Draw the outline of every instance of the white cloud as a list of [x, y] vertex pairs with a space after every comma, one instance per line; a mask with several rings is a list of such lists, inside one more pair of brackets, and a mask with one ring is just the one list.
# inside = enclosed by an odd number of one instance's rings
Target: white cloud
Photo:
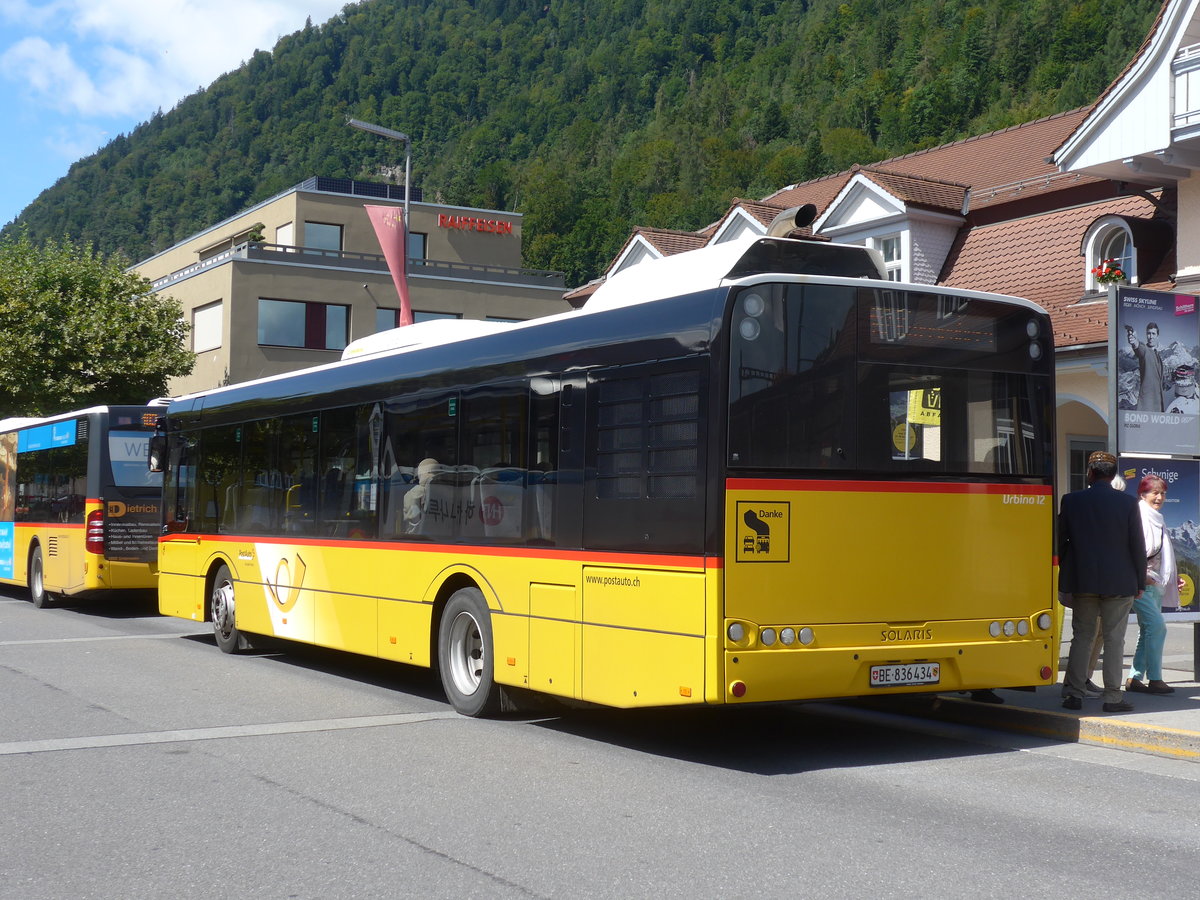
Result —
[[284, 0], [212, 0], [206, 4], [190, 0], [63, 0], [38, 4], [29, 0], [0, 0], [0, 19], [16, 26], [5, 31], [27, 35], [6, 48], [0, 38], [0, 73], [33, 101], [84, 116], [136, 115], [146, 119], [156, 108], [168, 109], [185, 96], [239, 66], [258, 49], [270, 50], [280, 36], [302, 28], [306, 15], [319, 24], [341, 9], [343, 0], [309, 0], [295, 3]]

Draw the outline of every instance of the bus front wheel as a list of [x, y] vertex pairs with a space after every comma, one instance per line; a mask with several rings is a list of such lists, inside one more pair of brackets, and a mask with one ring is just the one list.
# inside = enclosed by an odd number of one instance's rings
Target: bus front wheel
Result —
[[30, 557], [28, 583], [31, 600], [35, 608], [46, 608], [52, 606], [53, 596], [45, 589], [43, 556], [40, 546], [35, 546]]
[[493, 645], [490, 613], [480, 590], [472, 587], [459, 589], [448, 600], [440, 621], [438, 637], [438, 664], [441, 681], [448, 699], [456, 711], [464, 715], [474, 717], [493, 715], [499, 712], [501, 703], [500, 690], [494, 679]]
[[227, 566], [222, 565], [216, 572], [211, 593], [211, 613], [214, 636], [219, 649], [226, 653], [234, 653], [246, 647], [247, 643], [236, 625], [236, 618], [234, 582]]

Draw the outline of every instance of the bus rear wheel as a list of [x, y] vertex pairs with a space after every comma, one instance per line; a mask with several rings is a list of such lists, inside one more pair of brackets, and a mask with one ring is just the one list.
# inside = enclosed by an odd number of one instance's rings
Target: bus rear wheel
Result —
[[53, 595], [48, 592], [45, 587], [43, 558], [40, 546], [35, 546], [31, 555], [29, 565], [28, 583], [32, 604], [37, 608], [46, 608], [53, 605]]
[[461, 714], [473, 717], [494, 715], [500, 711], [501, 701], [500, 689], [494, 678], [493, 643], [490, 613], [480, 590], [472, 587], [459, 589], [448, 600], [440, 621], [438, 639], [438, 662], [440, 678], [446, 695], [454, 709]]
[[228, 566], [222, 565], [216, 572], [210, 597], [212, 622], [214, 635], [218, 648], [224, 653], [234, 653], [246, 647], [247, 642], [236, 626], [236, 610], [234, 584]]

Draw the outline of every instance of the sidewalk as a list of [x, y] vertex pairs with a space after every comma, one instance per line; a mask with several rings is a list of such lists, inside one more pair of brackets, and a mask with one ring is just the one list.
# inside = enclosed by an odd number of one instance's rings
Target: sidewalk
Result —
[[[1072, 711], [1062, 708], [1061, 681], [1070, 644], [1069, 614], [1064, 626], [1059, 684], [1034, 691], [998, 690], [1004, 705], [973, 702], [967, 694], [950, 693], [888, 698], [887, 707], [911, 714], [985, 727], [1016, 731], [1061, 741], [1085, 743], [1200, 762], [1200, 686], [1194, 678], [1192, 623], [1169, 623], [1163, 663], [1163, 679], [1177, 690], [1170, 696], [1128, 693], [1124, 696], [1136, 709], [1127, 713], [1103, 713], [1101, 699], [1085, 699], [1082, 711]], [[1138, 635], [1137, 625], [1130, 625], [1126, 636], [1124, 670], [1127, 674]], [[1102, 680], [1099, 668], [1092, 679], [1098, 683]]]

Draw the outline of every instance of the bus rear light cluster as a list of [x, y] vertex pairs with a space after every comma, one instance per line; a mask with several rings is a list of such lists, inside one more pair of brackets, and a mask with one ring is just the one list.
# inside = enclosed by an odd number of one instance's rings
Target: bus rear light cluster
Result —
[[735, 621], [730, 623], [727, 628], [727, 637], [731, 643], [751, 646], [756, 643], [763, 647], [772, 647], [777, 644], [791, 648], [797, 644], [804, 646], [811, 645], [815, 639], [814, 631], [809, 627], [798, 628], [790, 626], [778, 628], [768, 626], [758, 629], [746, 623]]
[[1001, 636], [1010, 637], [1017, 635], [1024, 637], [1030, 633], [1030, 625], [1028, 620], [1024, 619], [1018, 620], [994, 621], [989, 624], [989, 633], [991, 637], [996, 638]]
[[86, 552], [97, 554], [103, 554], [105, 549], [103, 511], [98, 509], [88, 514], [86, 522], [85, 541], [85, 548]]
[[1047, 611], [1038, 616], [1036, 624], [1039, 630], [1046, 631], [1050, 630], [1052, 624], [1052, 620], [1051, 616]]

